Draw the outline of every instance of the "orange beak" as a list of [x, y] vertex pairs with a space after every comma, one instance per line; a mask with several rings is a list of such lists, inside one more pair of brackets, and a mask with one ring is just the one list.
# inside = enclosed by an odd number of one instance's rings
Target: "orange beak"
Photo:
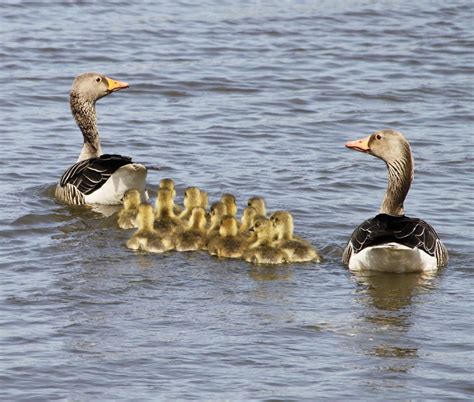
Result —
[[368, 136], [361, 139], [353, 141], [348, 142], [344, 145], [348, 148], [361, 152], [365, 152], [366, 153], [370, 151], [369, 143], [370, 137], [371, 136]]
[[106, 77], [108, 82], [108, 90], [112, 92], [118, 91], [129, 87], [128, 83], [115, 80], [112, 79], [108, 77]]

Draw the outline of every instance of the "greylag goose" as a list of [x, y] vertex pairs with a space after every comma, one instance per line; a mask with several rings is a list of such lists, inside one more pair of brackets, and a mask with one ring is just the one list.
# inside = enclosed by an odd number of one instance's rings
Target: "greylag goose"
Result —
[[320, 262], [320, 257], [314, 247], [310, 245], [307, 241], [302, 240], [293, 236], [294, 224], [292, 215], [286, 211], [276, 211], [271, 215], [270, 220], [273, 226], [273, 230], [277, 238], [273, 245], [275, 247], [283, 251], [287, 256], [287, 262], [306, 262], [313, 261]]
[[352, 270], [371, 270], [402, 273], [413, 272], [434, 271], [448, 263], [448, 253], [435, 230], [426, 222], [418, 218], [411, 218], [404, 215], [404, 202], [412, 181], [414, 172], [414, 163], [409, 143], [402, 134], [395, 130], [384, 129], [364, 138], [346, 143], [347, 148], [373, 155], [385, 161], [388, 171], [388, 184], [385, 196], [379, 214], [365, 221], [355, 229], [343, 253], [342, 262]]
[[97, 204], [107, 204], [112, 205], [121, 203], [125, 191], [132, 188], [138, 189], [141, 195], [145, 199], [145, 182], [147, 170], [143, 165], [134, 163], [129, 157], [111, 154], [102, 154], [97, 123], [95, 105], [96, 101], [114, 92], [127, 88], [129, 84], [117, 81], [97, 73], [85, 73], [75, 77], [70, 94], [70, 105], [73, 116], [83, 135], [84, 139], [83, 147], [77, 162], [65, 171], [56, 188], [55, 197], [61, 202], [72, 205]]

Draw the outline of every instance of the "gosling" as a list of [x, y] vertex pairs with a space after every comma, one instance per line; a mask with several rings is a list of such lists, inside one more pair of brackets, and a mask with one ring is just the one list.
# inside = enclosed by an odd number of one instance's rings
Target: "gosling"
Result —
[[201, 249], [206, 249], [206, 213], [203, 207], [193, 207], [189, 227], [177, 236], [175, 246], [176, 250], [181, 252], [203, 250]]
[[155, 217], [156, 220], [155, 225], [156, 230], [163, 236], [171, 238], [183, 230], [183, 225], [180, 219], [174, 214], [174, 204], [172, 191], [166, 188], [160, 188], [157, 195]]
[[212, 250], [209, 250], [212, 255], [216, 255], [220, 258], [242, 258], [243, 255], [247, 248], [247, 243], [243, 237], [238, 234], [237, 220], [233, 216], [225, 215], [222, 220], [219, 231], [220, 236], [211, 246]]
[[184, 209], [178, 217], [187, 224], [192, 213], [192, 209], [195, 207], [201, 207], [202, 203], [201, 196], [201, 190], [196, 187], [189, 187], [185, 189], [183, 202], [184, 206]]
[[248, 200], [248, 207], [254, 207], [256, 211], [258, 216], [261, 216], [266, 217], [267, 214], [266, 205], [265, 201], [263, 197], [259, 197], [255, 196], [257, 197], [253, 197]]
[[157, 253], [162, 253], [173, 249], [174, 245], [170, 240], [162, 237], [154, 228], [154, 214], [153, 207], [147, 203], [143, 203], [138, 210], [137, 219], [138, 229], [131, 237], [126, 244], [127, 247], [133, 250], [142, 250]]
[[135, 189], [130, 189], [125, 191], [123, 201], [123, 209], [120, 210], [118, 214], [118, 218], [117, 222], [119, 227], [123, 229], [129, 229], [137, 227], [136, 219], [141, 201], [141, 197], [139, 191]]
[[272, 224], [274, 233], [276, 236], [276, 241], [274, 241], [273, 246], [278, 248], [286, 254], [288, 262], [307, 262], [311, 261], [320, 262], [321, 259], [314, 247], [311, 246], [307, 241], [294, 237], [293, 234], [294, 227], [292, 215], [286, 211], [276, 211], [271, 215], [270, 220]]
[[237, 213], [237, 205], [235, 196], [231, 194], [227, 193], [226, 193], [221, 196], [221, 197], [220, 201], [225, 205], [226, 209], [226, 210], [225, 214], [231, 216], [236, 217]]
[[256, 220], [252, 229], [256, 232], [256, 236], [257, 238], [255, 242], [249, 246], [249, 248], [243, 257], [245, 261], [256, 264], [281, 264], [286, 262], [287, 260], [286, 254], [281, 250], [271, 246], [273, 237], [271, 222], [267, 219], [259, 216]]

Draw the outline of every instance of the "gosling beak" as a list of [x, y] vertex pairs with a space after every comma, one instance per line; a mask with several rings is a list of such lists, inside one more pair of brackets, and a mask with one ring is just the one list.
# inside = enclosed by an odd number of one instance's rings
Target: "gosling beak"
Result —
[[370, 150], [369, 142], [370, 138], [370, 136], [368, 136], [361, 139], [347, 142], [345, 145], [347, 148], [355, 150], [361, 152], [368, 153]]
[[128, 83], [115, 80], [112, 79], [108, 77], [106, 77], [108, 82], [108, 91], [113, 92], [120, 91], [118, 90], [129, 88], [129, 87]]

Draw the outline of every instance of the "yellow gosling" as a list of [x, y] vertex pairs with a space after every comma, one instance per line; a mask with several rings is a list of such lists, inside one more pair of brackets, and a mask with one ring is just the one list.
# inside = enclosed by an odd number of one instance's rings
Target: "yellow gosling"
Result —
[[185, 189], [183, 203], [184, 205], [184, 209], [178, 217], [187, 224], [191, 215], [193, 207], [201, 207], [201, 192], [199, 188], [195, 187], [189, 187]]
[[276, 239], [273, 244], [273, 246], [283, 251], [287, 256], [288, 262], [306, 262], [313, 261], [320, 262], [320, 257], [314, 247], [310, 245], [307, 241], [302, 240], [293, 236], [294, 224], [292, 215], [286, 211], [276, 211], [271, 215], [270, 219]]
[[141, 204], [138, 210], [137, 220], [138, 228], [137, 230], [126, 243], [127, 247], [134, 250], [142, 250], [157, 253], [162, 253], [174, 248], [173, 243], [168, 239], [162, 237], [154, 228], [154, 213], [153, 208], [149, 203]]
[[231, 194], [227, 193], [226, 193], [221, 196], [221, 197], [220, 201], [224, 203], [226, 210], [225, 214], [228, 215], [236, 217], [237, 213], [237, 205], [235, 196]]
[[270, 221], [263, 217], [256, 218], [256, 220], [252, 229], [255, 231], [257, 238], [254, 243], [249, 245], [249, 248], [243, 257], [245, 261], [256, 264], [281, 264], [286, 262], [287, 258], [284, 252], [271, 246], [273, 236], [272, 225]]
[[185, 252], [186, 251], [193, 251], [206, 249], [206, 240], [207, 240], [205, 227], [206, 223], [206, 211], [201, 207], [194, 207], [192, 211], [188, 228], [177, 236], [175, 247], [177, 251]]
[[141, 201], [141, 196], [139, 191], [135, 189], [130, 189], [125, 191], [123, 201], [123, 209], [120, 210], [118, 214], [118, 218], [117, 222], [119, 227], [123, 229], [129, 229], [137, 227], [136, 218]]
[[183, 225], [181, 220], [174, 214], [174, 204], [172, 191], [166, 188], [162, 188], [158, 190], [156, 202], [155, 221], [155, 229], [163, 236], [171, 238], [183, 230]]
[[266, 204], [264, 198], [262, 197], [253, 197], [248, 200], [248, 206], [251, 207], [255, 208], [257, 215], [263, 216], [266, 217], [267, 212], [266, 208]]
[[212, 249], [212, 255], [216, 255], [221, 258], [241, 258], [246, 250], [247, 248], [247, 243], [243, 237], [238, 234], [237, 220], [233, 216], [225, 215], [222, 220], [219, 231], [220, 237], [211, 245]]
[[255, 241], [255, 232], [250, 230], [253, 226], [258, 213], [254, 207], [246, 207], [242, 214], [241, 220], [241, 224], [239, 229], [239, 233], [246, 239], [250, 241]]
[[209, 226], [207, 230], [208, 237], [209, 236], [210, 236], [217, 233], [218, 234], [221, 221], [223, 216], [225, 215], [226, 209], [225, 205], [220, 201], [213, 203], [210, 208], [210, 219]]

